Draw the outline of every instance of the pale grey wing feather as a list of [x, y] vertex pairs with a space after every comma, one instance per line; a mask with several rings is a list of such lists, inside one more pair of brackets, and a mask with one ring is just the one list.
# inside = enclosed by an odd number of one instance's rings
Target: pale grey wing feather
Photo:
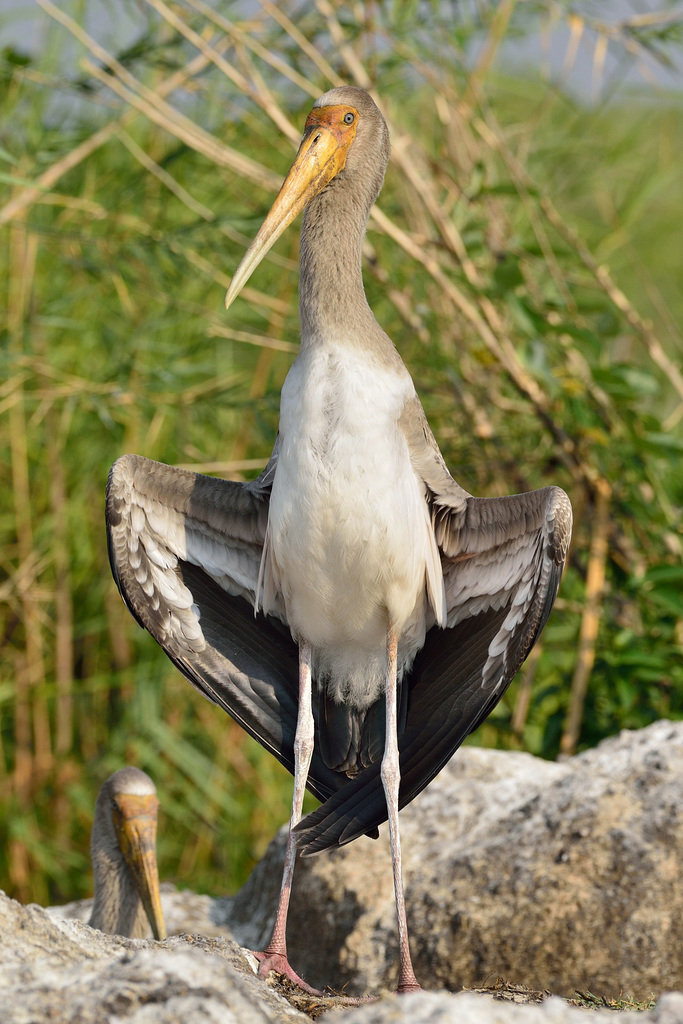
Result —
[[429, 501], [438, 501], [442, 507], [464, 512], [470, 494], [457, 483], [450, 473], [430, 427], [419, 399], [416, 394], [406, 403], [399, 421], [399, 428], [403, 434], [407, 445], [411, 464], [415, 473], [423, 482], [430, 497]]
[[171, 641], [190, 651], [202, 649], [204, 641], [192, 595], [177, 569], [179, 559], [194, 564], [210, 575], [228, 593], [254, 603], [271, 487], [278, 447], [260, 478], [248, 483], [226, 481], [167, 466], [135, 455], [122, 456], [111, 469], [107, 486], [106, 511], [110, 557], [116, 581], [132, 613], [163, 647]]
[[535, 491], [499, 498], [468, 498], [463, 512], [443, 506], [438, 499], [434, 504], [434, 526], [437, 542], [442, 554], [449, 627], [488, 610], [507, 609], [507, 613], [489, 647], [486, 661], [482, 668], [482, 688], [497, 688], [510, 680], [527, 655], [546, 621], [555, 599], [571, 540], [572, 512], [569, 498], [560, 487], [548, 487]]

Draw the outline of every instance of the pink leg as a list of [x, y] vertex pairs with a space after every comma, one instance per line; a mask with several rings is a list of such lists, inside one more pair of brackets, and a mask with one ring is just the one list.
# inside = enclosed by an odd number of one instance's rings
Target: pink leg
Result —
[[272, 970], [284, 975], [300, 988], [312, 995], [318, 996], [323, 994], [310, 986], [294, 972], [288, 961], [286, 943], [286, 926], [296, 854], [296, 849], [292, 829], [301, 821], [304, 793], [314, 745], [314, 724], [312, 710], [311, 649], [309, 644], [301, 643], [299, 647], [299, 700], [297, 726], [294, 745], [294, 788], [289, 831], [287, 841], [281, 890], [273, 933], [266, 950], [254, 953], [259, 960], [259, 975], [264, 977]]
[[385, 749], [381, 766], [381, 776], [387, 804], [398, 929], [400, 963], [398, 993], [421, 990], [413, 970], [409, 946], [401, 862], [401, 853], [398, 814], [398, 804], [400, 777], [397, 731], [397, 653], [398, 637], [396, 629], [391, 625], [387, 637], [386, 721]]

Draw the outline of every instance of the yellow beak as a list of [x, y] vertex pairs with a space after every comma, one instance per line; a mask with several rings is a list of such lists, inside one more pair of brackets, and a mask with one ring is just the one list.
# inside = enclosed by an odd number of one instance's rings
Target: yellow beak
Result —
[[[343, 105], [313, 108], [307, 120], [303, 138], [295, 160], [276, 199], [258, 233], [233, 276], [225, 301], [226, 309], [233, 302], [255, 269], [278, 238], [314, 196], [320, 192], [345, 165], [348, 151], [356, 133], [358, 114], [355, 108]], [[344, 118], [353, 114], [353, 122], [347, 123]]]
[[138, 796], [119, 792], [115, 797], [117, 807], [113, 812], [114, 824], [122, 854], [133, 876], [155, 938], [160, 941], [167, 937], [160, 899], [158, 871], [156, 855], [156, 842], [158, 803], [156, 796]]

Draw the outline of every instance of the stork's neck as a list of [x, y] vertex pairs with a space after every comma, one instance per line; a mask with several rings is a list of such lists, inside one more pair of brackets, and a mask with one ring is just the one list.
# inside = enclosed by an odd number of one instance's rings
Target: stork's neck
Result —
[[329, 338], [350, 343], [366, 344], [368, 338], [380, 330], [367, 301], [362, 280], [362, 247], [369, 208], [365, 209], [363, 201], [348, 188], [333, 187], [327, 189], [313, 200], [306, 209], [301, 232], [299, 298], [302, 346], [319, 344]]
[[145, 910], [133, 878], [119, 851], [106, 851], [100, 848], [92, 852], [94, 879], [94, 899], [89, 925], [108, 934], [117, 934], [133, 937], [149, 937], [151, 933]]

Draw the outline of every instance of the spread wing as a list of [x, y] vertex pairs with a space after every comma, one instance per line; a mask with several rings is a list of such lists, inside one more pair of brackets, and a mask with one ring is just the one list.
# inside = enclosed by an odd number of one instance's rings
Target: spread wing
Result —
[[[152, 634], [179, 669], [205, 696], [222, 707], [292, 772], [297, 712], [298, 655], [280, 604], [273, 607], [274, 615], [254, 617], [253, 610], [278, 446], [260, 478], [247, 484], [223, 481], [164, 466], [136, 456], [125, 456], [112, 467], [107, 489], [106, 515], [111, 566], [122, 596], [137, 621]], [[571, 535], [571, 506], [564, 492], [554, 487], [504, 498], [474, 498], [451, 479], [425, 420], [420, 422], [409, 441], [414, 466], [424, 480], [442, 563], [446, 609], [446, 629], [432, 626], [408, 676], [404, 677], [405, 725], [399, 743], [401, 770], [400, 807], [408, 803], [434, 778], [465, 738], [493, 709], [532, 647], [549, 614], [557, 592]], [[387, 818], [379, 761], [352, 779], [327, 767], [321, 756], [317, 721], [316, 742], [307, 787], [325, 803], [298, 826], [302, 853], [310, 854], [372, 832]]]
[[[503, 498], [475, 498], [449, 482], [434, 461], [430, 461], [430, 490], [434, 528], [442, 558], [447, 608], [447, 628], [432, 627], [407, 679], [409, 690], [405, 730], [399, 740], [401, 776], [399, 806], [404, 807], [437, 775], [463, 741], [491, 712], [528, 654], [545, 623], [554, 601], [567, 555], [571, 532], [572, 517], [570, 501], [562, 489], [553, 487]], [[379, 762], [364, 771], [297, 826], [301, 854], [311, 855], [335, 845], [344, 845], [387, 819]]]
[[[254, 601], [278, 446], [261, 476], [249, 483], [225, 481], [174, 468], [133, 455], [123, 456], [111, 469], [107, 486], [106, 514], [109, 555], [114, 577], [124, 600], [137, 622], [151, 633], [177, 667], [202, 694], [219, 705], [291, 771], [294, 766], [293, 748], [298, 706], [298, 650], [285, 623], [272, 616], [254, 615]], [[326, 767], [316, 750], [309, 775], [309, 789], [324, 800], [346, 780]]]

